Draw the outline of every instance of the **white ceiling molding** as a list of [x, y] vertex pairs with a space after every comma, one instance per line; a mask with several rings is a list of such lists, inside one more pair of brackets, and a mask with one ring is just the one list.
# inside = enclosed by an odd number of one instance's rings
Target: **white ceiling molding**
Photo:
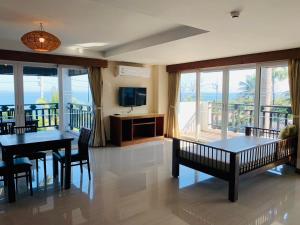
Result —
[[182, 25], [177, 27], [152, 35], [130, 42], [114, 47], [108, 49], [102, 52], [103, 57], [107, 58], [113, 56], [146, 48], [155, 46], [171, 42], [198, 35], [203, 34], [208, 32], [208, 31], [188, 26]]

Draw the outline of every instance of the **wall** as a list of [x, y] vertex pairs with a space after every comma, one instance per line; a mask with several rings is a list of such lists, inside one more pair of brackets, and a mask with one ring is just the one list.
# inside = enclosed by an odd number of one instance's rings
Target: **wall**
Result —
[[154, 65], [153, 67], [152, 65], [153, 78], [154, 86], [153, 84], [154, 90], [154, 104], [153, 109], [155, 113], [161, 113], [165, 115], [165, 119], [164, 134], [166, 130], [167, 113], [168, 97], [168, 74], [166, 71], [166, 66], [158, 65]]
[[103, 69], [103, 104], [104, 120], [105, 128], [107, 139], [110, 139], [110, 131], [109, 116], [117, 113], [120, 114], [126, 114], [130, 111], [130, 107], [123, 107], [119, 106], [118, 101], [118, 91], [119, 87], [147, 87], [147, 105], [138, 107], [134, 107], [132, 114], [157, 113], [166, 113], [165, 109], [167, 98], [167, 87], [165, 87], [166, 83], [167, 76], [165, 71], [166, 67], [164, 66], [157, 66], [143, 65], [151, 68], [152, 73], [150, 78], [136, 77], [117, 76], [117, 66], [121, 64], [121, 65], [142, 66], [139, 64], [116, 62], [111, 61], [107, 63], [109, 68]]

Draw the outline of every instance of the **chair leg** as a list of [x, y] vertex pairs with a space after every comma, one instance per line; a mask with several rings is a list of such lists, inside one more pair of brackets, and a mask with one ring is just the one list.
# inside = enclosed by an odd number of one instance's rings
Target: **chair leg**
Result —
[[87, 160], [87, 164], [88, 170], [89, 180], [91, 180], [90, 167], [90, 163], [88, 158]]
[[28, 173], [28, 174], [30, 189], [30, 194], [32, 197], [33, 193], [32, 182], [32, 175], [30, 170]]
[[52, 154], [53, 168], [53, 176], [55, 179], [58, 175], [58, 162], [54, 156]]
[[64, 182], [64, 171], [63, 173], [64, 167], [64, 165], [61, 161], [61, 186], [63, 189], [63, 182], [64, 184], [63, 180]]
[[27, 192], [28, 190], [28, 179], [29, 175], [27, 171], [26, 174], [26, 180]]
[[38, 167], [39, 169], [38, 163], [38, 159], [36, 159], [36, 170], [38, 173]]
[[80, 167], [81, 175], [83, 173], [83, 169], [82, 160], [80, 160]]
[[44, 160], [44, 176], [45, 182], [47, 179], [47, 172], [46, 165], [47, 161], [46, 160], [46, 155], [43, 160]]
[[16, 188], [16, 192], [18, 192], [18, 175], [16, 173], [15, 181], [16, 185], [15, 183]]

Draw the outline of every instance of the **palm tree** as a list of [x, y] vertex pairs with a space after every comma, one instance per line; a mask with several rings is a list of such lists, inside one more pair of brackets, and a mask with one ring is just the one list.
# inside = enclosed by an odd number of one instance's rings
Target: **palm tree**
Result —
[[239, 88], [241, 92], [241, 96], [246, 99], [251, 100], [253, 100], [255, 97], [255, 85], [256, 81], [255, 80], [255, 76], [250, 75], [249, 77], [248, 75], [245, 81], [240, 81], [239, 84], [240, 87]]
[[281, 81], [287, 78], [288, 73], [287, 69], [288, 71], [287, 67], [278, 67], [274, 69], [273, 68], [272, 81], [272, 102], [274, 106], [275, 104], [275, 81], [278, 80], [276, 81]]

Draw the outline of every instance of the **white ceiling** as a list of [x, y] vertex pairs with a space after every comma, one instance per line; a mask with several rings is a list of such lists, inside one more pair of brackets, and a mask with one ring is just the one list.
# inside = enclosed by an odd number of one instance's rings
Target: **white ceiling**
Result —
[[[27, 0], [2, 0], [0, 8], [0, 49], [24, 50], [28, 51], [19, 40], [23, 34], [38, 27], [39, 22], [44, 22], [45, 30], [57, 35], [62, 41], [62, 46], [55, 53], [103, 58], [103, 51], [108, 52], [112, 49], [125, 46], [139, 41], [182, 25], [188, 26], [209, 31], [208, 33], [173, 40], [159, 44], [147, 45], [136, 48], [125, 48], [128, 51], [122, 51], [106, 59], [155, 64], [169, 64], [200, 60], [282, 49], [300, 47], [300, 31], [299, 27], [300, 15], [300, 0], [294, 0], [151, 0], [53, 0], [49, 1]], [[101, 42], [108, 43], [108, 45], [91, 49], [79, 49], [73, 45], [89, 42]], [[231, 19], [230, 10], [241, 9], [241, 15], [239, 19]]]

